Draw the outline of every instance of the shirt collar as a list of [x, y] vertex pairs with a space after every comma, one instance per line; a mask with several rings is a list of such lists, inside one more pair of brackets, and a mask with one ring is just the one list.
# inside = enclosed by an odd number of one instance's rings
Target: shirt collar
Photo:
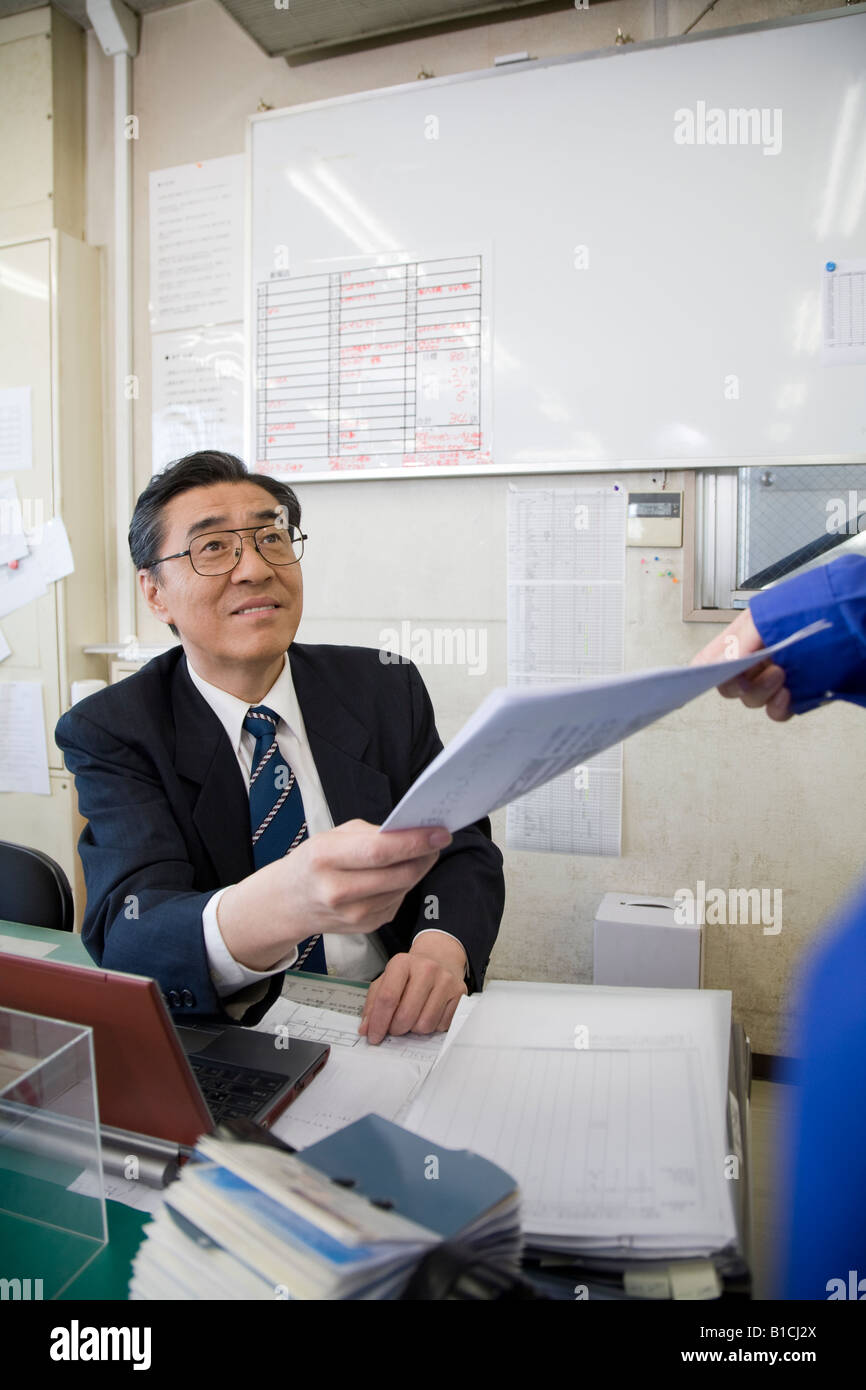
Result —
[[[235, 750], [240, 749], [243, 721], [251, 706], [247, 703], [203, 679], [194, 669], [186, 655], [187, 669], [192, 682], [220, 720]], [[300, 738], [304, 737], [304, 726], [292, 677], [290, 662], [284, 657], [282, 670], [268, 692], [257, 704], [265, 705], [281, 718], [293, 734]]]

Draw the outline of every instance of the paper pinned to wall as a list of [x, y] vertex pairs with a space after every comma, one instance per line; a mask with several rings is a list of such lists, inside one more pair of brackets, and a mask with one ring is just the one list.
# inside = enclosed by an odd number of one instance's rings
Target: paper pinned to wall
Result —
[[12, 477], [0, 478], [0, 565], [7, 565], [10, 561], [22, 558], [29, 552], [25, 535], [21, 508], [18, 496], [16, 480]]
[[187, 329], [153, 335], [152, 343], [152, 464], [154, 472], [159, 472], [171, 461], [197, 450], [211, 448], [243, 455], [243, 404], [244, 336], [242, 322], [215, 327]]
[[60, 517], [54, 517], [43, 526], [39, 543], [35, 545], [33, 554], [45, 584], [57, 581], [74, 572], [74, 561], [65, 525]]
[[0, 472], [32, 468], [32, 412], [31, 403], [32, 391], [30, 386], [0, 389]]
[[[548, 686], [615, 676], [623, 671], [626, 514], [626, 494], [609, 487], [511, 489], [508, 502], [508, 687]], [[622, 789], [622, 747], [618, 744], [507, 806], [507, 846], [521, 850], [615, 856], [621, 854]]]
[[866, 258], [825, 262], [822, 284], [822, 360], [824, 366], [866, 363]]
[[1, 630], [0, 633], [0, 663], [11, 655], [11, 648]]
[[47, 795], [51, 795], [43, 707], [43, 692], [41, 682], [9, 681], [0, 683], [0, 792], [14, 792]]
[[15, 562], [17, 568], [13, 569], [7, 565], [0, 568], [0, 618], [5, 617], [20, 608], [47, 593], [47, 585], [35, 554], [31, 553]]
[[150, 173], [150, 330], [161, 332], [204, 324], [235, 322], [243, 318], [243, 257], [244, 155], [233, 155], [156, 171]]

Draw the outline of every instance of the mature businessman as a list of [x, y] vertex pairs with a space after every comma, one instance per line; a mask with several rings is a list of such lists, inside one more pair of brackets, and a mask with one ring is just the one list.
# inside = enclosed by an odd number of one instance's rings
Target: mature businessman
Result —
[[88, 897], [82, 936], [91, 955], [106, 967], [153, 975], [178, 1020], [207, 1016], [257, 1023], [279, 994], [285, 969], [327, 970], [350, 978], [372, 980], [361, 1028], [372, 1043], [391, 1033], [445, 1030], [462, 995], [481, 987], [504, 904], [502, 861], [486, 819], [455, 834], [429, 829], [382, 833], [376, 828], [441, 747], [429, 697], [414, 664], [382, 661], [376, 649], [296, 644], [302, 606], [300, 505], [293, 491], [279, 480], [249, 473], [231, 454], [205, 451], [185, 457], [154, 478], [138, 499], [128, 536], [142, 594], [155, 617], [170, 626], [181, 642], [127, 679], [76, 704], [57, 724], [56, 739], [76, 780], [80, 810], [87, 822], [79, 841]]

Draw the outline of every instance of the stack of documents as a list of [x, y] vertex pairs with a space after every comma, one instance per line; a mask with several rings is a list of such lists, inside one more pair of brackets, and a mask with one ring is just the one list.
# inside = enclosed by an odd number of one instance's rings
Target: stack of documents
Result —
[[507, 1271], [519, 1271], [521, 1248], [518, 1196], [515, 1182], [497, 1166], [472, 1154], [448, 1152], [378, 1116], [369, 1115], [306, 1149], [300, 1157], [273, 1147], [208, 1136], [201, 1139], [192, 1159], [165, 1192], [165, 1201], [136, 1256], [130, 1290], [131, 1299], [382, 1299], [399, 1297], [424, 1253], [451, 1238]]
[[726, 1114], [731, 997], [729, 992], [494, 982], [468, 1001], [468, 1015], [415, 1098], [403, 1123], [432, 1142], [469, 1148], [511, 1172], [520, 1186], [524, 1236], [529, 1247], [612, 1259], [708, 1257], [735, 1245], [734, 1187], [726, 1162]]

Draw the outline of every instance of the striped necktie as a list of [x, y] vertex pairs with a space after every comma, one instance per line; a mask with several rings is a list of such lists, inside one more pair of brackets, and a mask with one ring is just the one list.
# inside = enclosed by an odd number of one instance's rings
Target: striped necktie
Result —
[[[296, 848], [308, 835], [302, 796], [294, 774], [280, 753], [276, 737], [279, 716], [264, 705], [250, 708], [242, 726], [256, 739], [249, 792], [251, 828], [255, 870], [276, 861]], [[291, 969], [327, 974], [324, 944], [319, 934], [298, 943], [299, 959]]]

